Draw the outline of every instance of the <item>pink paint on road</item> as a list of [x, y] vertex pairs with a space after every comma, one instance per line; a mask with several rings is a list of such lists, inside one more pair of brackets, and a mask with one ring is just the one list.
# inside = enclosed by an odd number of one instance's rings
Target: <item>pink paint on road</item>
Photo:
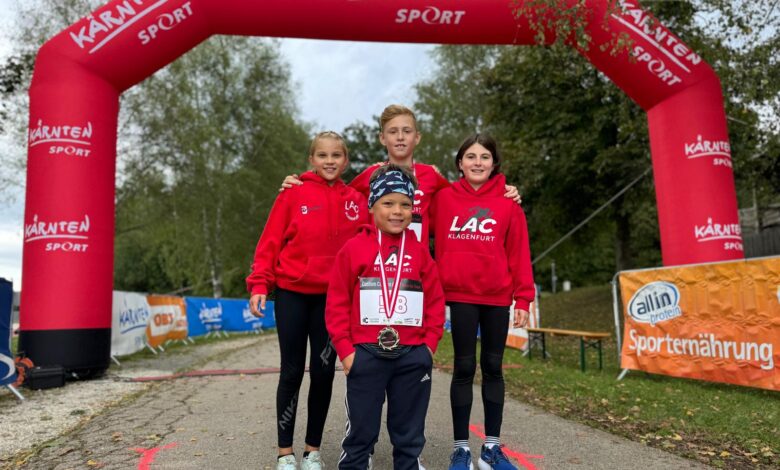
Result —
[[[503, 450], [504, 454], [514, 459], [523, 467], [527, 470], [537, 470], [537, 467], [528, 459], [543, 459], [544, 455], [536, 455], [520, 453], [506, 446], [503, 446]], [[485, 439], [484, 427], [481, 425], [469, 424], [469, 430], [482, 439]]]
[[138, 448], [131, 449], [142, 454], [137, 469], [140, 470], [151, 470], [151, 465], [154, 461], [157, 453], [162, 450], [169, 449], [176, 447], [178, 443], [174, 442], [161, 447], [159, 447], [148, 449]]

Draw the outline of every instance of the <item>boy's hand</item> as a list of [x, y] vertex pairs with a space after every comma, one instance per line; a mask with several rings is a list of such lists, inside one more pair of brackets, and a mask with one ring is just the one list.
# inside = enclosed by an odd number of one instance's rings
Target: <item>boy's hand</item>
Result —
[[286, 189], [292, 188], [295, 185], [302, 185], [303, 183], [299, 178], [297, 174], [293, 174], [285, 177], [285, 178], [278, 192], [282, 192]]
[[519, 206], [522, 202], [522, 199], [516, 186], [507, 185], [505, 186], [506, 192], [503, 197], [513, 199]]
[[342, 360], [343, 369], [346, 376], [347, 375], [348, 375], [354, 361], [355, 355], [355, 353], [353, 352]]
[[256, 317], [263, 317], [266, 315], [260, 311], [265, 311], [266, 306], [266, 302], [267, 296], [263, 294], [256, 294], [251, 296], [249, 303], [250, 305], [250, 312]]
[[529, 312], [525, 310], [521, 309], [514, 309], [514, 315], [513, 328], [523, 328], [527, 327], [529, 318]]

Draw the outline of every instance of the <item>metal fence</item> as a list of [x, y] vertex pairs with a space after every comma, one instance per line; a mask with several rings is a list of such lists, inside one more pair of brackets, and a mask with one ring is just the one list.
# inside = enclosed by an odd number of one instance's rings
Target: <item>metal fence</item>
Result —
[[743, 235], [744, 250], [746, 258], [750, 258], [777, 255], [780, 255], [780, 225], [775, 227], [767, 228], [757, 233], [747, 234]]

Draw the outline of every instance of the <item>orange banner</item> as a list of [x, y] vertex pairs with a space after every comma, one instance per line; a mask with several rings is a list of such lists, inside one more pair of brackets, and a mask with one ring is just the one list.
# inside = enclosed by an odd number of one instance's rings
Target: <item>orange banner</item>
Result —
[[777, 369], [780, 362], [780, 257], [626, 272], [619, 275], [625, 322], [620, 365], [625, 369], [636, 369], [658, 374], [735, 384], [780, 391], [780, 374]]
[[146, 297], [150, 307], [151, 314], [148, 321], [147, 328], [147, 340], [150, 346], [155, 347], [163, 344], [168, 340], [187, 339], [187, 323], [185, 302], [183, 298], [171, 296], [150, 295]]
[[[528, 343], [528, 331], [524, 328], [513, 328], [512, 326], [514, 319], [514, 304], [510, 311], [510, 323], [506, 342], [506, 346], [524, 351], [527, 349]], [[535, 301], [529, 304], [529, 314], [528, 327], [534, 328], [539, 326], [538, 323], [538, 312], [536, 308], [537, 302]]]

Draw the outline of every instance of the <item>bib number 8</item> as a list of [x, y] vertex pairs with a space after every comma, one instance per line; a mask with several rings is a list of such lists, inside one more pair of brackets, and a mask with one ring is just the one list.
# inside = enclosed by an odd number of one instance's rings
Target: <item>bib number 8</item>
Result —
[[[407, 313], [408, 309], [407, 303], [407, 299], [404, 295], [399, 295], [396, 301], [395, 313], [403, 314]], [[380, 294], [379, 297], [379, 308], [378, 306], [379, 313], [385, 314], [384, 302], [383, 295]]]

